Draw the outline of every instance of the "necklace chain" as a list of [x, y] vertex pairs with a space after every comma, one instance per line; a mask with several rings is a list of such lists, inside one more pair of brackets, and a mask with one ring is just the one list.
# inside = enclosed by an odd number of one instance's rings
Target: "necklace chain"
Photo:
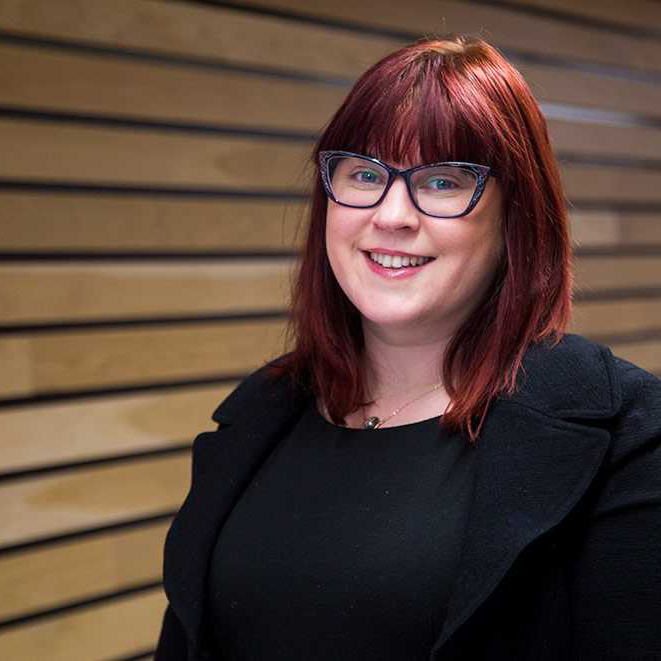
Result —
[[363, 427], [366, 429], [377, 429], [387, 422], [408, 406], [422, 398], [424, 396], [440, 388], [443, 384], [443, 382], [439, 382], [429, 389], [397, 408], [389, 415], [385, 418], [382, 419], [377, 416], [370, 416], [365, 419]]

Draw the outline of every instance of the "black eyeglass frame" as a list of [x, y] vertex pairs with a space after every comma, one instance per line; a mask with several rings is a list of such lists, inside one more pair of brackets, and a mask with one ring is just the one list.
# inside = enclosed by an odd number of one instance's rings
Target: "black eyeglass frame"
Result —
[[[455, 218], [462, 217], [470, 213], [478, 203], [485, 189], [489, 177], [497, 177], [491, 166], [456, 161], [448, 162], [442, 162], [420, 165], [410, 168], [401, 170], [375, 158], [347, 151], [330, 150], [328, 151], [320, 151], [318, 155], [322, 183], [328, 197], [336, 203], [346, 207], [363, 209], [376, 207], [382, 202], [397, 177], [402, 176], [405, 182], [410, 199], [417, 210], [425, 215], [436, 218]], [[419, 205], [411, 189], [410, 178], [416, 171], [426, 168], [439, 166], [451, 166], [464, 168], [474, 173], [477, 177], [476, 187], [467, 207], [462, 213], [448, 216], [432, 214], [423, 210]], [[333, 193], [328, 170], [328, 163], [331, 158], [337, 156], [360, 158], [378, 165], [388, 171], [388, 180], [382, 194], [375, 203], [368, 205], [352, 205], [339, 201]]]

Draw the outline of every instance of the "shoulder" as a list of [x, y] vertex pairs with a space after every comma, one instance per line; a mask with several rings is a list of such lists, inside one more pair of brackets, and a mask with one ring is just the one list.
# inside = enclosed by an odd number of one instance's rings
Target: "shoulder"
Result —
[[500, 396], [498, 400], [511, 402], [567, 423], [598, 427], [608, 431], [611, 440], [607, 463], [610, 468], [627, 466], [630, 472], [633, 458], [638, 458], [636, 479], [646, 483], [654, 472], [661, 474], [661, 379], [641, 367], [613, 354], [610, 348], [576, 334], [567, 334], [556, 344], [546, 342], [534, 345], [525, 354], [514, 394]]
[[515, 392], [505, 398], [555, 417], [591, 419], [604, 418], [614, 418], [638, 407], [649, 407], [650, 413], [658, 418], [661, 414], [659, 409], [661, 398], [661, 380], [642, 368], [614, 355], [608, 347], [576, 334], [565, 334], [557, 344], [547, 341], [533, 345], [525, 354]]
[[246, 377], [217, 407], [213, 413], [212, 419], [220, 425], [232, 424], [239, 418], [247, 416], [258, 407], [260, 411], [273, 410], [281, 412], [298, 406], [306, 399], [306, 390], [303, 385], [295, 383], [289, 375], [278, 372], [278, 368], [282, 365], [289, 354], [284, 354], [267, 363]]
[[[661, 379], [638, 366], [618, 356], [613, 356], [616, 374], [619, 381], [621, 395], [620, 408], [612, 426], [612, 430], [619, 442], [614, 448], [613, 458], [614, 462], [632, 452], [640, 452], [645, 449], [652, 450], [659, 449], [661, 445]], [[661, 470], [661, 456], [657, 461]]]

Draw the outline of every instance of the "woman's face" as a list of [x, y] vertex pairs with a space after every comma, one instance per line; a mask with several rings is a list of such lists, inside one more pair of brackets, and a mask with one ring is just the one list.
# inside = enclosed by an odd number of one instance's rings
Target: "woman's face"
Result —
[[[331, 267], [340, 286], [362, 315], [364, 323], [387, 329], [426, 332], [450, 336], [478, 303], [491, 282], [503, 249], [500, 222], [502, 198], [496, 179], [490, 178], [478, 205], [467, 216], [451, 219], [434, 218], [419, 212], [412, 203], [403, 179], [398, 177], [379, 206], [366, 209], [344, 207], [328, 199], [326, 231], [326, 248]], [[397, 256], [431, 258], [421, 266], [398, 269], [388, 267], [389, 261]], [[376, 264], [369, 254], [387, 255], [384, 265]], [[399, 168], [410, 167], [416, 164], [392, 164]]]

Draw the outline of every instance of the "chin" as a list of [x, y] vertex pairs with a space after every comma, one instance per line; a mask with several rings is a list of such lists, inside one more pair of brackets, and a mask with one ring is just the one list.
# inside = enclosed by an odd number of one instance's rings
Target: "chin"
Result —
[[420, 313], [412, 310], [402, 310], [400, 306], [394, 310], [382, 309], [374, 309], [372, 307], [369, 309], [360, 310], [365, 321], [379, 326], [396, 328], [402, 326], [409, 326], [412, 324], [421, 322]]

